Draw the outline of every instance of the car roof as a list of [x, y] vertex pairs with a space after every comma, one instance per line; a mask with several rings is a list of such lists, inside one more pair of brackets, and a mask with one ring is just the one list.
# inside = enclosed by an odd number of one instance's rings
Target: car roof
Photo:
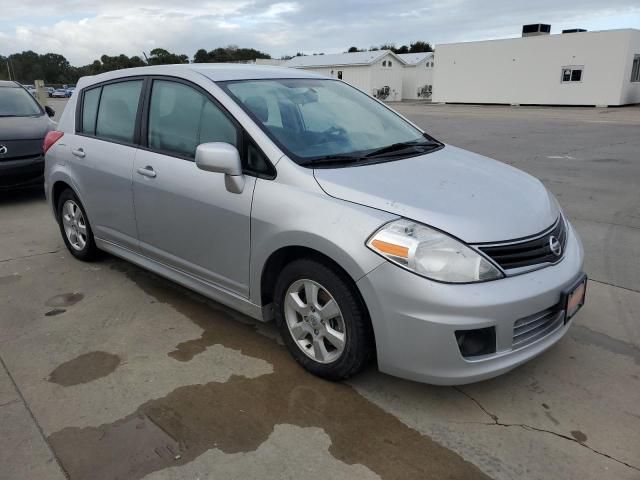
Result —
[[296, 69], [274, 66], [247, 64], [219, 63], [196, 63], [192, 64], [160, 65], [117, 70], [90, 77], [90, 84], [129, 76], [148, 75], [168, 75], [181, 77], [186, 71], [199, 73], [215, 82], [221, 81], [238, 80], [272, 79], [279, 78], [327, 78], [315, 73]]
[[0, 87], [19, 88], [21, 88], [21, 86], [16, 83], [17, 82], [6, 80], [0, 80]]

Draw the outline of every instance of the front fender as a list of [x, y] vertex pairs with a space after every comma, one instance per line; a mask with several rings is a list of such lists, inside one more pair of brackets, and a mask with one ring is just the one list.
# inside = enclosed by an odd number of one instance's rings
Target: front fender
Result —
[[373, 232], [383, 224], [398, 217], [395, 215], [330, 197], [319, 188], [300, 188], [294, 185], [259, 179], [255, 189], [251, 222], [250, 298], [253, 303], [261, 306], [261, 279], [264, 267], [270, 256], [282, 248], [291, 247], [305, 247], [319, 252], [337, 263], [356, 281], [381, 264], [385, 260], [367, 248], [365, 242]]

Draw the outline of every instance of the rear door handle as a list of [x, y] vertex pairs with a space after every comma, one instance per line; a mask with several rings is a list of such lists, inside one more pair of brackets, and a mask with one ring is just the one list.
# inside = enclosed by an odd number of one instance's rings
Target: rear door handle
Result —
[[146, 177], [152, 178], [156, 178], [156, 173], [152, 167], [148, 165], [147, 167], [137, 169], [137, 173]]
[[83, 158], [85, 157], [85, 153], [82, 147], [76, 149], [72, 149], [72, 154], [78, 157]]

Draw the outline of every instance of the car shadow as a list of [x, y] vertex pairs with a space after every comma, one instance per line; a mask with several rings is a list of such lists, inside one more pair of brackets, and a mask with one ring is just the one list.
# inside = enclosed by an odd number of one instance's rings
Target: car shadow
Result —
[[45, 193], [42, 185], [41, 185], [31, 187], [18, 189], [4, 190], [0, 190], [0, 207], [9, 206], [16, 204], [32, 203], [45, 201]]

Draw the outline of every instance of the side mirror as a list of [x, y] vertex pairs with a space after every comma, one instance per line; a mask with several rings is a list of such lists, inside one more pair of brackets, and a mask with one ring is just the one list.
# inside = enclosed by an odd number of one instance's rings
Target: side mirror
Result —
[[218, 173], [223, 173], [225, 176], [225, 186], [228, 191], [234, 193], [242, 193], [245, 182], [245, 178], [242, 171], [242, 166], [239, 153], [236, 147], [228, 143], [216, 142], [199, 144], [196, 149], [195, 158], [196, 166], [201, 170]]
[[51, 107], [47, 106], [44, 107], [46, 113], [49, 117], [53, 117], [55, 116], [55, 112]]

